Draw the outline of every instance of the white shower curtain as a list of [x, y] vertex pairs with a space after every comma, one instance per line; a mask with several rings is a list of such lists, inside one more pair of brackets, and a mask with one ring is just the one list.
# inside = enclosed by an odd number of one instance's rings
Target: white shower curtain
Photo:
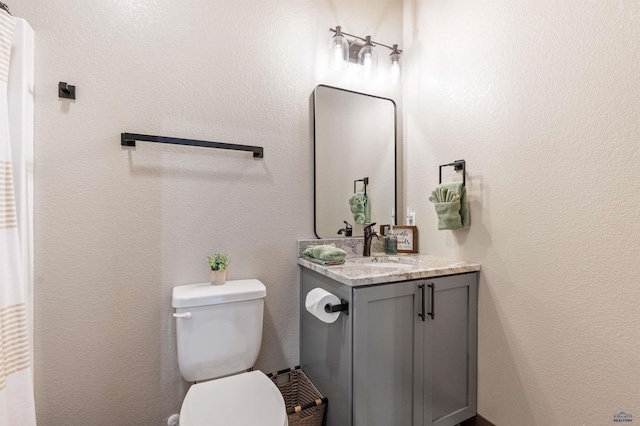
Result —
[[[33, 389], [29, 309], [27, 295], [29, 290], [26, 284], [28, 280], [24, 275], [20, 233], [18, 227], [20, 223], [24, 223], [23, 217], [26, 213], [20, 208], [24, 201], [16, 198], [15, 182], [23, 180], [25, 164], [15, 164], [16, 158], [12, 156], [10, 139], [8, 85], [12, 43], [16, 20], [4, 11], [0, 11], [0, 425], [30, 426], [36, 424]], [[21, 187], [19, 196], [24, 192]]]

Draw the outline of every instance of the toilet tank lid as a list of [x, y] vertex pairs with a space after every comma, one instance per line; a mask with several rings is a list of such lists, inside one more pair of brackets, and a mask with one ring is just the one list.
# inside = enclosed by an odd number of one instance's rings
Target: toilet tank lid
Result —
[[256, 279], [247, 279], [243, 280], [231, 280], [222, 285], [212, 285], [209, 283], [202, 283], [185, 285], [174, 287], [173, 291], [172, 304], [173, 308], [195, 307], [235, 302], [263, 298], [266, 296], [266, 288], [262, 282]]

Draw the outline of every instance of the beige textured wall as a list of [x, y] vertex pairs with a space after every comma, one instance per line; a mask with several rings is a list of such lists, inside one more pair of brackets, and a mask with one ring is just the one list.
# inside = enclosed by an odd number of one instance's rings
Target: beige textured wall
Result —
[[[357, 34], [371, 34], [391, 43], [402, 38], [402, 1], [270, 1], [66, 0], [62, 1], [26, 0], [11, 4], [13, 14], [27, 19], [36, 32], [36, 109], [35, 360], [36, 400], [39, 425], [161, 425], [169, 415], [178, 411], [186, 388], [177, 368], [170, 302], [172, 286], [208, 280], [205, 256], [219, 249], [231, 253], [231, 278], [257, 277], [267, 285], [264, 340], [257, 367], [269, 371], [298, 363], [298, 275], [295, 239], [313, 237], [312, 157], [309, 98], [315, 85], [325, 83], [387, 96], [394, 95], [382, 85], [364, 86], [330, 73], [325, 66], [329, 27], [340, 24]], [[140, 143], [135, 151], [122, 150], [119, 141], [120, 132], [135, 132], [265, 146], [265, 159], [258, 160], [245, 153]], [[57, 99], [57, 81], [78, 85], [78, 101], [71, 103]]]
[[[499, 426], [612, 425], [614, 414], [624, 411], [637, 417], [640, 412], [640, 323], [640, 273], [640, 72], [640, 5], [635, 1], [454, 1], [404, 0], [404, 44], [407, 49], [408, 71], [404, 91], [407, 205], [416, 209], [423, 251], [482, 263], [479, 315], [479, 413]], [[471, 228], [467, 231], [436, 231], [435, 212], [426, 197], [437, 182], [437, 165], [462, 158], [467, 159], [471, 208]]]

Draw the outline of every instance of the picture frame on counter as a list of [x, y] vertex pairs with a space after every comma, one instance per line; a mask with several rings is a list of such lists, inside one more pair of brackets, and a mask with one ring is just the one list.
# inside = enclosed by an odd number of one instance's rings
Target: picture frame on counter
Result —
[[[418, 228], [415, 226], [405, 226], [399, 225], [392, 228], [398, 240], [397, 245], [397, 249], [398, 253], [418, 253]], [[380, 233], [383, 235], [387, 235], [390, 225], [380, 225]]]

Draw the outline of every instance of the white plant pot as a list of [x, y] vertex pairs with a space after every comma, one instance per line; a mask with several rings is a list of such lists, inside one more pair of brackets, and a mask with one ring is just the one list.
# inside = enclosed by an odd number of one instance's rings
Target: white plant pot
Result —
[[212, 285], [221, 285], [225, 283], [226, 282], [226, 278], [227, 272], [226, 270], [211, 270], [210, 273], [210, 280]]

